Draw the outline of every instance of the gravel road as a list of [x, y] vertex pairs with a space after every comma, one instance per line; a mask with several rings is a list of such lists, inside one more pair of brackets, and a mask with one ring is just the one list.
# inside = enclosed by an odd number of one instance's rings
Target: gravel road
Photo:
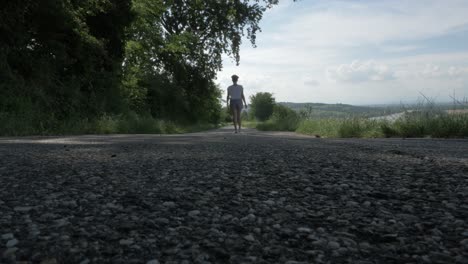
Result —
[[468, 140], [396, 139], [321, 139], [284, 133], [264, 133], [248, 130], [236, 135], [226, 128], [209, 132], [180, 135], [127, 135], [13, 138], [0, 138], [0, 263], [82, 263], [295, 263], [468, 263]]

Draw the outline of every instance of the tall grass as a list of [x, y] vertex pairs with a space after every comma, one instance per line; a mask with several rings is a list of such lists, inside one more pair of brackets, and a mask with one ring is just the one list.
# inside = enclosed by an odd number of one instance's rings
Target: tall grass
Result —
[[339, 118], [316, 119], [305, 118], [298, 120], [296, 116], [289, 113], [281, 118], [274, 117], [263, 123], [258, 123], [256, 127], [260, 130], [270, 130], [293, 131], [299, 133], [331, 138], [366, 138], [389, 137], [423, 137], [446, 138], [454, 137], [457, 138], [468, 137], [468, 113], [459, 112], [449, 113], [438, 108], [432, 103], [420, 105], [411, 111], [403, 109], [406, 113], [396, 120], [357, 118]]
[[360, 118], [351, 118], [347, 119], [323, 119], [305, 120], [301, 122], [296, 130], [296, 132], [303, 134], [316, 135], [316, 136], [332, 138], [351, 138], [355, 137], [360, 138], [368, 138], [383, 137], [384, 133], [381, 129], [382, 121], [376, 121]]
[[304, 134], [317, 135], [324, 137], [340, 137], [347, 138], [351, 137], [362, 138], [387, 137], [401, 137], [405, 138], [412, 137], [457, 138], [468, 137], [468, 114], [448, 114], [444, 113], [437, 115], [428, 115], [425, 113], [411, 113], [392, 122], [382, 120], [356, 119], [329, 119], [307, 120], [303, 121], [299, 126], [296, 132]]
[[339, 129], [341, 125], [341, 119], [308, 119], [310, 120], [305, 120], [301, 122], [296, 130], [296, 132], [303, 134], [313, 135], [332, 138], [339, 137]]
[[50, 117], [48, 122], [41, 122], [37, 123], [31, 115], [24, 115], [0, 113], [0, 136], [48, 135], [92, 134], [170, 134], [196, 132], [210, 129], [218, 127], [218, 125], [205, 123], [201, 124], [179, 124], [171, 121], [159, 120], [155, 119], [150, 116], [139, 115], [133, 112], [121, 115], [104, 115], [99, 118], [93, 120], [85, 119], [73, 119], [59, 122], [52, 117]]
[[468, 114], [448, 114], [443, 112], [436, 114], [430, 114], [423, 112], [415, 112], [407, 114], [403, 117], [390, 124], [386, 124], [381, 128], [387, 137], [397, 136], [404, 137], [435, 137], [439, 138], [458, 137], [468, 137]]

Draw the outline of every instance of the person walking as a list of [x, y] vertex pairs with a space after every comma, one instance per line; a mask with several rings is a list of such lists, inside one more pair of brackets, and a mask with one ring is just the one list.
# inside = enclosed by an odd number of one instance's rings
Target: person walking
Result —
[[233, 84], [227, 88], [227, 107], [231, 109], [231, 112], [233, 116], [233, 121], [236, 134], [241, 131], [241, 112], [243, 108], [242, 101], [247, 109], [247, 106], [244, 94], [242, 85], [237, 84], [239, 77], [236, 75], [232, 75], [231, 77]]

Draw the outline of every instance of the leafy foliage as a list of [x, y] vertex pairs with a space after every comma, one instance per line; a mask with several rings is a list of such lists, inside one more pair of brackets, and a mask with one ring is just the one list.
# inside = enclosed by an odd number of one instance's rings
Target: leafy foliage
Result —
[[127, 44], [127, 57], [125, 63], [125, 91], [132, 109], [139, 112], [148, 111], [154, 116], [164, 118], [179, 119], [183, 117], [186, 121], [193, 122], [200, 119], [212, 122], [219, 122], [221, 118], [219, 102], [220, 91], [213, 81], [222, 64], [222, 54], [227, 54], [239, 61], [239, 48], [242, 37], [246, 33], [251, 42], [255, 45], [255, 36], [259, 28], [258, 24], [265, 9], [272, 6], [276, 1], [264, 1], [262, 6], [257, 2], [242, 1], [166, 1], [134, 0], [134, 9], [137, 17], [129, 31], [130, 40]]
[[250, 97], [251, 105], [251, 112], [254, 118], [255, 118], [260, 121], [265, 121], [268, 119], [272, 116], [275, 105], [275, 99], [271, 93], [265, 92], [260, 92], [253, 95]]
[[[122, 114], [133, 111], [138, 115], [190, 123], [203, 122], [217, 123], [222, 117], [219, 101], [220, 91], [213, 81], [222, 65], [222, 54], [229, 54], [236, 62], [240, 61], [239, 48], [244, 36], [253, 44], [260, 29], [259, 23], [265, 10], [277, 4], [278, 0], [233, 1], [169, 0], [5, 0], [0, 2], [0, 108], [0, 117], [4, 120], [13, 120], [33, 133], [48, 133], [68, 122], [77, 123], [81, 120], [97, 120], [107, 115]], [[15, 123], [9, 122], [9, 131], [15, 131]]]
[[120, 111], [119, 80], [120, 63], [123, 57], [124, 29], [131, 21], [130, 0], [109, 1], [103, 0], [69, 1], [47, 0], [43, 1], [21, 0], [15, 1], [7, 0], [0, 3], [0, 80], [0, 113], [21, 118], [27, 116], [35, 127], [43, 127], [52, 128], [65, 120], [98, 115], [103, 112], [113, 112]]
[[287, 107], [283, 105], [276, 104], [274, 107], [274, 110], [271, 118], [271, 122], [275, 124], [275, 126], [278, 130], [285, 131], [294, 131], [298, 128], [300, 121], [301, 123], [301, 118], [299, 114], [290, 108]]

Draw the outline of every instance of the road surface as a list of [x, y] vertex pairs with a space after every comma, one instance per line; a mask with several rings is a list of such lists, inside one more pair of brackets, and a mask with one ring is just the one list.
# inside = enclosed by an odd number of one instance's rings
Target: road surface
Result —
[[321, 139], [287, 133], [269, 133], [246, 130], [240, 135], [227, 128], [208, 132], [179, 135], [119, 135], [7, 138], [0, 138], [0, 263], [240, 263], [468, 263], [468, 140], [396, 139]]

